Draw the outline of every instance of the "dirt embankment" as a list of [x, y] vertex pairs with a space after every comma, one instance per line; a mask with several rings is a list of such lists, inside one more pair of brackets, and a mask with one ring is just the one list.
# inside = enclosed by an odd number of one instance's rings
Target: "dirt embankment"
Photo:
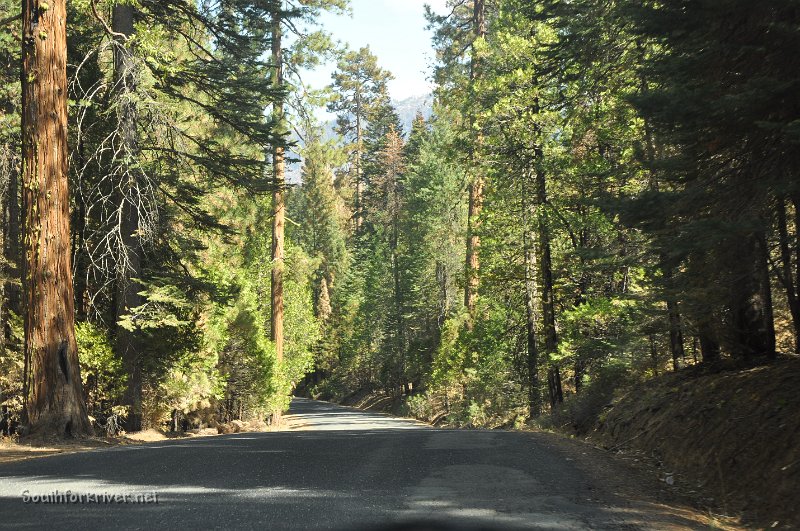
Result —
[[709, 501], [729, 514], [741, 514], [744, 522], [761, 527], [800, 529], [800, 387], [800, 359], [784, 359], [772, 365], [744, 370], [713, 370], [692, 368], [650, 380], [628, 392], [602, 414], [591, 437], [610, 449], [632, 451], [659, 462], [669, 481]]

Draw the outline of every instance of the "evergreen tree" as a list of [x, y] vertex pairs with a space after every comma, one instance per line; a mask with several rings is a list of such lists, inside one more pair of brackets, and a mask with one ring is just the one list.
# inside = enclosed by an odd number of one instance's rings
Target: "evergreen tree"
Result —
[[654, 205], [643, 225], [654, 234], [654, 243], [663, 261], [688, 264], [675, 283], [694, 318], [708, 357], [714, 359], [717, 343], [736, 357], [746, 359], [775, 356], [775, 336], [770, 274], [770, 220], [775, 199], [795, 192], [783, 177], [792, 173], [797, 155], [797, 139], [790, 124], [797, 118], [796, 90], [797, 69], [782, 51], [797, 48], [797, 40], [788, 29], [796, 20], [796, 8], [783, 1], [767, 7], [734, 1], [714, 6], [673, 2], [646, 5], [630, 11], [632, 24], [645, 36], [653, 39], [665, 50], [644, 66], [644, 73], [654, 86], [635, 100], [643, 115], [650, 120], [657, 136], [672, 149], [663, 149], [657, 158], [664, 187], [640, 198], [638, 205]]
[[349, 161], [348, 176], [354, 187], [353, 211], [352, 220], [355, 234], [360, 233], [364, 216], [363, 209], [363, 196], [365, 188], [364, 175], [365, 140], [364, 133], [367, 125], [375, 119], [379, 111], [386, 109], [389, 101], [387, 82], [392, 79], [392, 75], [379, 67], [376, 56], [366, 47], [356, 51], [349, 51], [343, 55], [333, 76], [332, 88], [337, 96], [328, 106], [328, 110], [337, 114], [336, 132], [349, 144]]

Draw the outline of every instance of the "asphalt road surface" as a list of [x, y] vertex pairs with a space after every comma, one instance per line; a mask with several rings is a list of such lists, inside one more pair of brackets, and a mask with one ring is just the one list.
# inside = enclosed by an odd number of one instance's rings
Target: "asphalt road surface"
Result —
[[[693, 529], [702, 527], [685, 508], [660, 504], [658, 478], [638, 475], [600, 452], [580, 443], [545, 434], [435, 429], [415, 422], [296, 398], [288, 417], [289, 431], [186, 439], [39, 458], [0, 465], [0, 528], [5, 529], [284, 529]], [[83, 503], [41, 503], [48, 495], [56, 500], [84, 498]]]

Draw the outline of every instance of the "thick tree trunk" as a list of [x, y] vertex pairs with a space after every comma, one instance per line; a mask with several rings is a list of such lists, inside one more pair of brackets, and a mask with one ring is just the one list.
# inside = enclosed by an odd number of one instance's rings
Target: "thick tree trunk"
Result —
[[[475, 160], [475, 152], [480, 149], [482, 138], [479, 132], [475, 139], [472, 155], [474, 169], [478, 168], [469, 185], [468, 216], [465, 270], [465, 305], [471, 317], [474, 313], [480, 279], [479, 274], [480, 267], [479, 256], [480, 238], [478, 234], [483, 201], [483, 176]], [[474, 0], [473, 17], [473, 24], [474, 40], [485, 39], [486, 33], [485, 0]], [[473, 55], [470, 68], [470, 90], [474, 98], [475, 85], [480, 76], [480, 63], [473, 48]], [[476, 120], [473, 113], [470, 118], [471, 125], [474, 126]]]
[[46, 4], [37, 0], [24, 0], [22, 5], [23, 27], [22, 111], [24, 235], [26, 256], [24, 265], [25, 306], [26, 412], [30, 434], [50, 436], [82, 436], [90, 434], [91, 430], [83, 397], [74, 326], [74, 306], [70, 249], [67, 133], [66, 0], [54, 0]]
[[[116, 287], [116, 317], [117, 323], [134, 309], [142, 305], [141, 287], [136, 280], [142, 278], [141, 241], [139, 235], [139, 215], [137, 198], [140, 178], [137, 167], [139, 154], [138, 141], [138, 110], [135, 103], [136, 75], [131, 44], [124, 40], [115, 46], [115, 82], [117, 87], [119, 132], [123, 148], [119, 174], [120, 180], [117, 188], [118, 228], [122, 245], [122, 255], [118, 257]], [[142, 394], [141, 349], [135, 333], [117, 324], [116, 331], [116, 351], [122, 361], [128, 379], [122, 401], [129, 409], [124, 428], [129, 432], [142, 430]], [[134, 35], [134, 6], [121, 4], [113, 7], [112, 22], [113, 30], [129, 38]]]
[[[285, 257], [284, 253], [285, 209], [285, 148], [281, 143], [277, 143], [273, 148], [272, 156], [274, 181], [273, 204], [272, 246], [271, 253], [272, 262], [271, 285], [271, 338], [275, 345], [276, 353], [276, 359], [279, 365], [283, 361], [284, 347], [284, 297], [283, 278]], [[272, 43], [273, 83], [276, 88], [283, 88], [282, 37], [281, 18], [280, 11], [276, 11], [273, 15], [272, 24]], [[279, 98], [274, 104], [273, 116], [282, 129], [285, 119], [283, 101]]]
[[775, 357], [775, 337], [774, 326], [771, 316], [772, 308], [771, 293], [766, 272], [766, 250], [759, 237], [755, 235], [740, 239], [735, 258], [731, 258], [730, 300], [731, 320], [728, 340], [730, 350], [734, 357], [745, 359], [752, 359], [758, 357]]

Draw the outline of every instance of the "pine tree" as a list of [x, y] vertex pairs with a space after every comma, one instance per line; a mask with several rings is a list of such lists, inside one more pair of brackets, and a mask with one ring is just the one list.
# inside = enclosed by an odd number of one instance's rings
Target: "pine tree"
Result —
[[[271, 9], [271, 36], [272, 82], [279, 93], [273, 105], [273, 120], [277, 127], [281, 139], [272, 145], [273, 187], [272, 267], [271, 290], [271, 337], [276, 346], [276, 354], [279, 365], [283, 357], [283, 319], [283, 293], [285, 210], [285, 172], [286, 168], [285, 153], [285, 145], [289, 132], [287, 125], [286, 106], [285, 100], [288, 93], [285, 77], [287, 58], [292, 67], [305, 66], [313, 66], [321, 55], [328, 53], [332, 47], [326, 35], [318, 32], [308, 35], [298, 31], [295, 21], [299, 18], [314, 23], [323, 10], [341, 12], [346, 10], [348, 0], [318, 0], [310, 2], [286, 2], [279, 0]], [[285, 51], [283, 42], [284, 26], [298, 39], [293, 48]]]
[[379, 67], [376, 58], [366, 46], [358, 51], [350, 51], [344, 54], [338, 64], [337, 70], [333, 75], [333, 83], [331, 87], [336, 92], [336, 99], [328, 106], [328, 110], [337, 114], [337, 123], [336, 132], [349, 143], [350, 161], [349, 175], [355, 190], [353, 206], [353, 227], [356, 234], [360, 234], [364, 216], [363, 197], [365, 186], [363, 168], [365, 155], [364, 134], [367, 125], [373, 120], [380, 109], [385, 109], [389, 100], [387, 82], [392, 79], [392, 75]]

